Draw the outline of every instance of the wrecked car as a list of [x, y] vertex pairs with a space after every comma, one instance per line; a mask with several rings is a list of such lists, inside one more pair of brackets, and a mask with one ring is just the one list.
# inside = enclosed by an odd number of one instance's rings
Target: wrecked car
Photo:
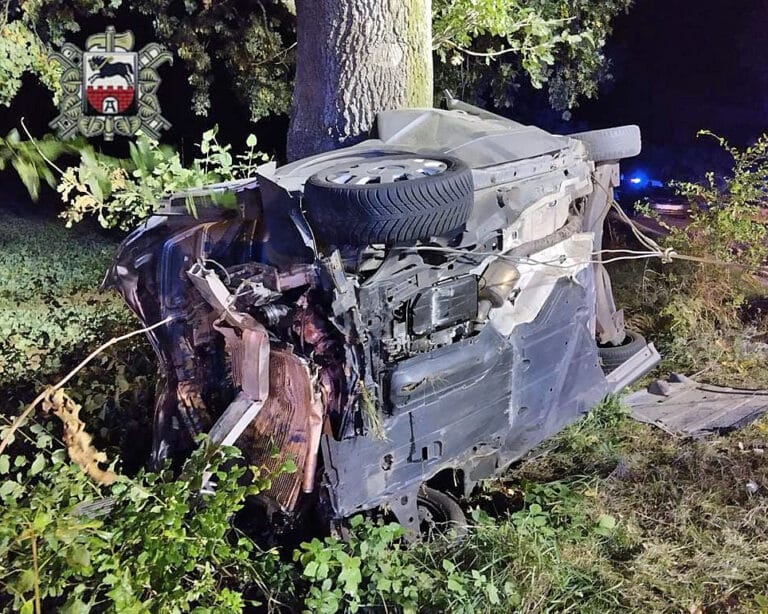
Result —
[[[279, 475], [262, 497], [271, 511], [290, 518], [308, 507], [326, 506], [331, 521], [372, 509], [388, 509], [413, 534], [433, 522], [457, 522], [461, 512], [455, 501], [592, 408], [598, 402], [648, 371], [659, 359], [651, 343], [625, 330], [600, 258], [603, 223], [619, 176], [617, 160], [640, 153], [640, 134], [635, 125], [560, 137], [450, 99], [447, 110], [398, 110], [379, 113], [374, 134], [362, 143], [281, 166], [262, 165], [254, 178], [171, 196], [160, 211], [126, 238], [106, 279], [147, 326], [170, 317], [169, 323], [148, 333], [160, 364], [154, 416], [152, 464], [185, 457], [201, 432], [218, 444], [238, 445], [250, 463], [271, 469], [290, 456], [298, 471]], [[215, 206], [225, 194], [232, 207]]]

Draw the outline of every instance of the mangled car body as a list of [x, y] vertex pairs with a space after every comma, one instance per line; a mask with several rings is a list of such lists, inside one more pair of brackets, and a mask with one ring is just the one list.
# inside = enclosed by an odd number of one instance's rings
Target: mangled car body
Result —
[[[646, 342], [625, 336], [620, 312], [613, 305], [608, 278], [599, 260], [602, 226], [618, 173], [618, 159], [639, 153], [639, 132], [633, 127], [558, 137], [451, 100], [450, 110], [404, 110], [379, 113], [375, 137], [360, 144], [279, 167], [261, 166], [255, 178], [171, 197], [161, 211], [127, 238], [107, 278], [146, 324], [173, 319], [150, 334], [161, 365], [154, 419], [153, 463], [185, 456], [199, 433], [208, 433], [214, 442], [238, 445], [252, 464], [273, 467], [289, 455], [299, 470], [279, 476], [264, 497], [283, 514], [294, 513], [309, 501], [326, 500], [335, 519], [380, 506], [390, 509], [407, 529], [418, 530], [424, 486], [450, 482], [454, 494], [468, 493], [478, 481], [493, 475], [652, 366], [658, 355]], [[624, 352], [610, 372], [600, 359], [614, 350]], [[234, 208], [212, 206], [222, 194], [233, 197]], [[192, 200], [196, 216], [186, 213]]]

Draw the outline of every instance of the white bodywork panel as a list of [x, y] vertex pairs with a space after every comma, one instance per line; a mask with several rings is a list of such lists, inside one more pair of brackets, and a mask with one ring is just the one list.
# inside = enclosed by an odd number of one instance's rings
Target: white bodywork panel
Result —
[[593, 249], [594, 233], [580, 233], [572, 236], [564, 241], [531, 256], [527, 262], [523, 261], [515, 265], [521, 274], [517, 286], [517, 295], [513, 301], [507, 301], [501, 307], [491, 310], [489, 316], [490, 323], [502, 334], [507, 336], [520, 324], [532, 322], [536, 317], [552, 292], [559, 279], [566, 278], [573, 278], [581, 271], [590, 266]]

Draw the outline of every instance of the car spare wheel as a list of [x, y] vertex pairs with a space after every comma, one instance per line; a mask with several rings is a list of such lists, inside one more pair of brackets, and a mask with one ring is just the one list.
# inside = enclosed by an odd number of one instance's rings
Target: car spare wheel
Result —
[[318, 238], [329, 244], [346, 245], [392, 244], [449, 235], [462, 227], [469, 217], [473, 202], [473, 184], [471, 171], [461, 160], [443, 156], [437, 157], [406, 153], [389, 155], [337, 164], [319, 172], [309, 178], [304, 189], [305, 207], [310, 224]]

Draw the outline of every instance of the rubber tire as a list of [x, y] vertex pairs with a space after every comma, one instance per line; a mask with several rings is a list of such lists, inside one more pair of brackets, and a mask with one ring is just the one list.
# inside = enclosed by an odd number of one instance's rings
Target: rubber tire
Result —
[[626, 125], [618, 127], [596, 130], [568, 135], [583, 142], [587, 149], [589, 158], [593, 163], [615, 161], [636, 156], [642, 151], [641, 131], [637, 125]]
[[427, 486], [422, 486], [417, 497], [417, 507], [421, 506], [426, 503], [426, 505], [439, 509], [443, 517], [436, 521], [441, 525], [438, 530], [442, 533], [446, 533], [452, 529], [457, 540], [465, 536], [468, 530], [468, 523], [465, 515], [462, 509], [453, 497], [440, 491], [434, 489]]
[[356, 185], [339, 185], [326, 180], [328, 169], [309, 177], [304, 188], [304, 201], [308, 220], [316, 236], [328, 244], [363, 246], [373, 244], [388, 244], [411, 242], [437, 236], [446, 236], [459, 229], [465, 224], [471, 212], [474, 199], [474, 188], [471, 171], [463, 162], [455, 158], [420, 154], [395, 154], [380, 158], [382, 162], [402, 158], [429, 158], [446, 163], [448, 167], [442, 174], [409, 180], [380, 184]]
[[598, 354], [601, 360], [603, 372], [607, 374], [614, 370], [645, 347], [647, 343], [646, 339], [637, 332], [630, 330], [625, 331], [626, 336], [622, 344], [617, 346], [607, 345], [598, 347]]

